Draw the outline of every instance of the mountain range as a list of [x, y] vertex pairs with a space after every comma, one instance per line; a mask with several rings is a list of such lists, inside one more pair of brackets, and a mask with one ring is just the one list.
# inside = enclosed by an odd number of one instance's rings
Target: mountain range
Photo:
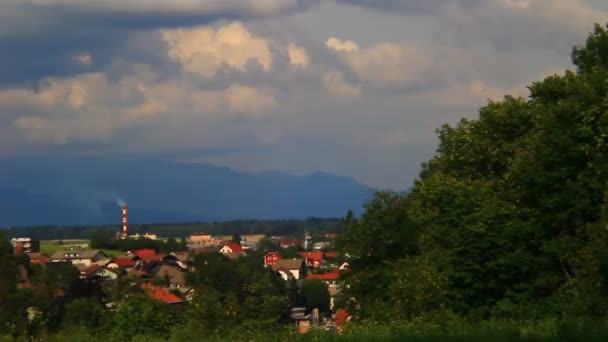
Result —
[[134, 223], [161, 223], [215, 221], [242, 219], [285, 219], [313, 217], [341, 217], [350, 209], [359, 212], [364, 201], [372, 195], [373, 190], [353, 179], [320, 172], [302, 176], [296, 176], [280, 172], [248, 173], [203, 163], [180, 163], [142, 160], [54, 159], [1, 159], [0, 164], [0, 227], [48, 225], [76, 225], [121, 224], [120, 203], [125, 202], [129, 208], [129, 222]]

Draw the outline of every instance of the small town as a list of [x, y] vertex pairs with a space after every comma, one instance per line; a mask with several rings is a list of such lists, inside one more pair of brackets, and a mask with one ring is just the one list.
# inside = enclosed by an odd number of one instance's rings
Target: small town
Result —
[[[113, 293], [119, 282], [133, 289], [139, 289], [151, 299], [162, 302], [179, 310], [184, 303], [192, 301], [197, 291], [189, 279], [197, 272], [197, 258], [218, 257], [227, 260], [251, 259], [281, 280], [285, 288], [292, 287], [304, 300], [301, 306], [289, 306], [286, 311], [286, 319], [292, 321], [293, 329], [299, 333], [306, 333], [310, 328], [339, 331], [342, 325], [350, 319], [350, 314], [344, 309], [334, 309], [334, 303], [341, 289], [341, 277], [349, 271], [348, 259], [332, 249], [338, 234], [327, 234], [314, 238], [308, 232], [301, 236], [277, 236], [253, 235], [213, 236], [209, 234], [197, 233], [181, 240], [186, 244], [164, 254], [152, 248], [128, 250], [123, 254], [114, 252], [112, 256], [100, 249], [96, 249], [85, 243], [66, 245], [51, 255], [41, 252], [40, 242], [27, 237], [12, 238], [10, 242], [16, 257], [26, 257], [29, 261], [18, 265], [19, 280], [16, 286], [20, 289], [42, 290], [46, 284], [31, 280], [30, 275], [37, 272], [64, 273], [70, 268], [77, 270], [78, 281], [96, 297], [107, 310], [115, 310], [132, 292], [126, 291], [123, 298], [117, 298]], [[123, 209], [123, 229], [115, 238], [125, 241], [136, 241], [139, 245], [164, 240], [153, 233], [128, 235], [127, 210], [125, 205]], [[54, 296], [56, 300], [71, 296], [70, 292], [73, 288], [73, 282], [54, 288]], [[306, 287], [317, 287], [315, 291], [306, 294]]]

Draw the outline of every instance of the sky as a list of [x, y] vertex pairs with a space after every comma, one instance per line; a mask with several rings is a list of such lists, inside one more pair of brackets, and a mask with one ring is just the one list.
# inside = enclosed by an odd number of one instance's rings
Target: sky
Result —
[[0, 2], [0, 158], [24, 157], [134, 159], [216, 164], [248, 172], [277, 170], [299, 175], [319, 171], [352, 177], [371, 187], [405, 189], [417, 177], [421, 163], [433, 156], [438, 143], [435, 130], [443, 124], [456, 124], [460, 118], [474, 118], [487, 100], [499, 100], [506, 94], [527, 96], [526, 86], [549, 75], [560, 74], [572, 67], [569, 56], [573, 46], [583, 44], [594, 23], [608, 23], [608, 2], [599, 0], [125, 0], [4, 0]]

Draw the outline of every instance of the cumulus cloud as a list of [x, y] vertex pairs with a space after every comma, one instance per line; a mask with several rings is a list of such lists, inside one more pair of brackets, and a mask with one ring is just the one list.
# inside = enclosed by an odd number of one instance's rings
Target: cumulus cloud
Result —
[[343, 52], [355, 52], [359, 50], [359, 48], [358, 44], [351, 40], [342, 40], [338, 38], [332, 37], [333, 38], [329, 38], [326, 42], [327, 47], [336, 51]]
[[297, 45], [291, 42], [288, 47], [288, 52], [290, 64], [298, 66], [303, 67], [307, 67], [310, 63], [310, 59], [308, 54], [305, 48]]
[[235, 84], [224, 89], [214, 90], [204, 90], [184, 80], [167, 81], [162, 82], [154, 72], [145, 67], [140, 67], [137, 73], [113, 84], [103, 73], [91, 73], [65, 79], [49, 79], [41, 89], [36, 92], [24, 89], [10, 89], [0, 90], [0, 117], [7, 113], [9, 109], [20, 109], [24, 113], [13, 120], [12, 127], [25, 135], [28, 141], [35, 143], [65, 144], [71, 142], [84, 142], [103, 143], [109, 141], [124, 129], [153, 122], [161, 123], [180, 122], [198, 118], [209, 120], [226, 119], [232, 117], [242, 117], [254, 119], [268, 117], [278, 105], [271, 94], [264, 89], [258, 89], [251, 86]]
[[378, 43], [362, 49], [352, 40], [341, 40], [337, 38], [331, 38], [325, 43], [328, 48], [337, 52], [357, 76], [360, 82], [365, 86], [377, 89], [403, 89], [421, 79], [424, 73], [428, 71], [431, 64], [430, 58], [420, 49], [415, 46], [404, 43], [399, 44], [387, 42]]
[[252, 34], [241, 24], [237, 22], [216, 30], [209, 27], [202, 27], [191, 29], [163, 30], [162, 34], [169, 47], [168, 55], [188, 72], [195, 73], [205, 77], [212, 77], [224, 65], [234, 68], [244, 70], [247, 63], [253, 61], [259, 63], [266, 71], [270, 70], [272, 63], [272, 54], [270, 50], [270, 41]]
[[[320, 0], [136, 0], [122, 1], [114, 0], [92, 1], [70, 0], [2, 0], [0, 4], [0, 53], [0, 65], [15, 65], [10, 70], [0, 73], [0, 87], [39, 81], [46, 77], [62, 77], [93, 70], [102, 70], [111, 60], [113, 56], [120, 53], [130, 36], [137, 32], [180, 27], [192, 27], [228, 19], [245, 21], [255, 19], [272, 17], [307, 9]], [[74, 63], [74, 55], [82, 55], [83, 51], [98, 57], [90, 62]]]
[[[129, 1], [9, 0], [0, 3], [0, 155], [29, 151], [131, 156], [150, 155], [161, 158], [209, 161], [249, 170], [280, 169], [300, 173], [319, 169], [357, 177], [371, 185], [403, 187], [418, 171], [418, 164], [432, 155], [436, 144], [435, 127], [476, 115], [478, 107], [507, 93], [526, 96], [526, 86], [546, 72], [567, 68], [571, 45], [583, 42], [594, 21], [607, 21], [606, 12], [587, 6], [588, 0], [411, 0], [335, 0], [323, 1], [322, 11], [300, 11], [318, 0], [133, 0]], [[362, 168], [361, 155], [370, 156], [377, 168]]]

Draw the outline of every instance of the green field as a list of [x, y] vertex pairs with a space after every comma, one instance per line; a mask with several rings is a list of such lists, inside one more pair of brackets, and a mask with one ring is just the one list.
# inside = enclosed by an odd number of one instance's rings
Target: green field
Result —
[[[70, 250], [77, 250], [81, 249], [88, 248], [89, 240], [43, 240], [40, 244], [41, 253], [45, 253], [51, 255], [59, 251]], [[103, 250], [103, 252], [112, 257], [120, 256], [125, 254], [125, 252], [118, 250]]]

